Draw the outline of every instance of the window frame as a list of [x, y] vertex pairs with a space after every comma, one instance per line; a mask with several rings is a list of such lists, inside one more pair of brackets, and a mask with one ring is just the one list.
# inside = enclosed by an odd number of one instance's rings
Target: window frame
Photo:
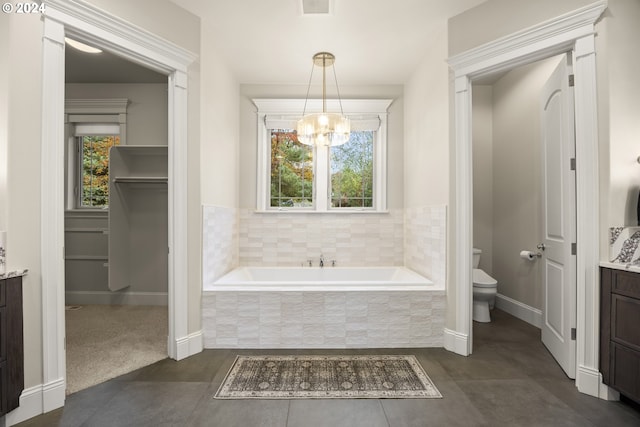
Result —
[[[354, 121], [364, 118], [378, 117], [379, 126], [374, 135], [373, 207], [340, 207], [331, 207], [331, 195], [330, 152], [329, 147], [313, 147], [314, 178], [312, 207], [270, 207], [270, 179], [271, 161], [270, 152], [271, 130], [279, 127], [267, 127], [267, 120], [272, 121], [292, 122], [300, 118], [305, 104], [305, 99], [252, 99], [257, 111], [257, 141], [256, 212], [267, 212], [334, 213], [373, 212], [375, 213], [387, 212], [387, 123], [388, 109], [393, 99], [347, 99], [341, 101], [343, 112]], [[322, 99], [308, 99], [306, 103], [306, 113], [322, 112]], [[340, 104], [338, 100], [327, 100], [327, 111], [340, 111]]]
[[67, 146], [65, 157], [66, 170], [65, 177], [65, 205], [67, 210], [88, 211], [108, 210], [108, 206], [82, 206], [82, 148], [79, 142], [80, 135], [76, 134], [76, 126], [95, 126], [97, 130], [92, 136], [98, 136], [107, 135], [98, 130], [105, 125], [119, 125], [120, 146], [127, 144], [126, 138], [127, 108], [129, 102], [128, 98], [115, 98], [111, 99], [65, 99], [65, 131]]

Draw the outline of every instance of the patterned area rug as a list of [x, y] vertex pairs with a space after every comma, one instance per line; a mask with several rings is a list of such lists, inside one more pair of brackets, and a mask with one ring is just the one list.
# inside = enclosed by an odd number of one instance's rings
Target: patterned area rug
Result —
[[413, 355], [384, 355], [382, 356], [238, 356], [214, 398], [219, 399], [287, 399], [310, 398], [441, 398], [442, 396]]

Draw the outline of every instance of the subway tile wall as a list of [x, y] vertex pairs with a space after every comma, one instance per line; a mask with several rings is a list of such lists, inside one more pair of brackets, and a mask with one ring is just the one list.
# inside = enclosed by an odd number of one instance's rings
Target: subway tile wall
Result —
[[203, 248], [202, 252], [203, 284], [205, 285], [210, 284], [234, 268], [238, 265], [238, 220], [237, 209], [215, 206], [205, 205], [203, 208], [202, 218], [203, 224]]
[[205, 348], [368, 348], [443, 347], [443, 342], [445, 295], [444, 291], [395, 291], [323, 292], [260, 292], [208, 291], [203, 293], [203, 331]]
[[274, 213], [262, 214], [246, 209], [239, 209], [239, 264], [249, 266], [299, 266], [309, 260], [317, 267], [321, 253], [327, 261], [335, 260], [338, 266], [359, 266], [376, 265], [399, 266], [404, 265], [404, 221], [402, 209], [382, 214], [367, 213], [335, 214]]
[[203, 206], [203, 283], [208, 285], [238, 265], [255, 266], [299, 266], [310, 259], [317, 266], [321, 253], [327, 261], [336, 260], [338, 266], [362, 266], [373, 265], [406, 266], [424, 275], [438, 284], [444, 284], [446, 275], [446, 206], [434, 206], [393, 210], [387, 214], [296, 214], [286, 213], [260, 214], [248, 209], [237, 209], [215, 206]]
[[446, 206], [427, 206], [429, 207], [409, 208], [405, 209], [404, 214], [405, 239], [404, 244], [404, 265], [409, 268], [429, 278], [436, 284], [445, 284], [446, 276]]

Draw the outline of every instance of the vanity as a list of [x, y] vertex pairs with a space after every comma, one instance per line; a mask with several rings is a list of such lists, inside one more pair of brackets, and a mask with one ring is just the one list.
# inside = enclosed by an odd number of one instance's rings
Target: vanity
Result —
[[23, 338], [23, 313], [22, 280], [27, 270], [13, 271], [0, 275], [0, 417], [13, 410], [19, 406], [19, 399], [24, 387], [24, 361]]
[[600, 272], [601, 276], [600, 311], [600, 371], [603, 377], [603, 382], [626, 397], [640, 404], [640, 270], [637, 266], [627, 267], [626, 264], [607, 262], [602, 262]]

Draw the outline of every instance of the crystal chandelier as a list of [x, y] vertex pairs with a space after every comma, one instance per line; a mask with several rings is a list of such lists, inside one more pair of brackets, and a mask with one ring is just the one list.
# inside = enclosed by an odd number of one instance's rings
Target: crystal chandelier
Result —
[[340, 104], [341, 114], [335, 113], [328, 113], [326, 110], [326, 68], [333, 65], [335, 61], [335, 56], [327, 52], [321, 52], [313, 55], [313, 62], [314, 66], [322, 67], [323, 74], [322, 83], [322, 112], [305, 115], [311, 81], [313, 74], [313, 66], [312, 69], [303, 112], [303, 116], [297, 123], [297, 135], [300, 142], [307, 145], [326, 146], [335, 146], [344, 144], [349, 140], [350, 132], [350, 121], [343, 113], [334, 66], [334, 77], [336, 81], [336, 88], [338, 92], [338, 99]]

